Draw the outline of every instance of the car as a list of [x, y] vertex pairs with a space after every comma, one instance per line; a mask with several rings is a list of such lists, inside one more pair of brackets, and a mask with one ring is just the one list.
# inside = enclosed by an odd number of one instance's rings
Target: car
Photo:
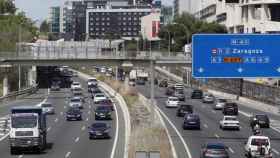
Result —
[[97, 94], [102, 93], [102, 91], [97, 87], [95, 87], [93, 88], [90, 89], [91, 96], [92, 94], [92, 99], [94, 99], [94, 95]]
[[105, 120], [111, 120], [112, 118], [112, 111], [111, 107], [107, 106], [103, 106], [105, 105], [101, 106], [97, 106], [95, 110], [95, 119], [98, 120], [102, 120], [100, 119]]
[[73, 77], [78, 77], [78, 72], [74, 71], [73, 72]]
[[107, 68], [103, 66], [103, 67], [100, 68], [100, 72], [102, 73], [106, 73], [107, 69]]
[[187, 114], [192, 114], [193, 112], [193, 106], [188, 104], [180, 104], [179, 109], [178, 107], [176, 115], [179, 117], [183, 117]]
[[60, 84], [57, 82], [53, 82], [51, 85], [50, 90], [53, 91], [60, 91]]
[[179, 99], [176, 97], [168, 97], [167, 101], [166, 102], [166, 107], [169, 108], [177, 108], [179, 104]]
[[195, 114], [186, 114], [184, 118], [183, 126], [182, 124], [183, 129], [199, 129], [200, 131], [200, 119], [199, 115]]
[[195, 91], [194, 89], [191, 95], [191, 99], [202, 99], [203, 97], [203, 91], [201, 90], [196, 89]]
[[69, 103], [69, 107], [83, 109], [83, 102], [81, 98], [79, 97], [75, 97], [71, 98]]
[[136, 84], [139, 85], [145, 85], [145, 80], [143, 79], [136, 79]]
[[102, 105], [110, 107], [112, 111], [115, 111], [113, 103], [111, 100], [112, 99], [104, 99], [106, 100], [102, 100], [98, 102], [98, 105]]
[[256, 119], [261, 128], [270, 128], [270, 121], [269, 117], [265, 114], [257, 114], [252, 117], [250, 117], [250, 124], [252, 125], [254, 118]]
[[238, 105], [236, 103], [232, 102], [228, 102], [224, 105], [223, 110], [223, 114], [226, 115], [238, 115]]
[[224, 106], [227, 102], [227, 100], [225, 99], [217, 99], [216, 102], [215, 106], [214, 104], [214, 109], [217, 110], [221, 110], [225, 107]]
[[45, 114], [55, 114], [55, 109], [52, 104], [53, 103], [47, 102], [43, 102], [45, 103], [40, 104], [40, 106]]
[[174, 94], [175, 90], [176, 89], [172, 86], [170, 86], [166, 88], [165, 94], [168, 96], [172, 96]]
[[166, 79], [164, 79], [160, 81], [158, 85], [160, 87], [168, 87], [168, 80]]
[[249, 158], [272, 158], [273, 154], [272, 153], [270, 139], [268, 137], [264, 136], [250, 136], [246, 142], [245, 143], [245, 156]]
[[94, 87], [98, 86], [98, 82], [96, 78], [89, 78], [87, 82], [88, 87], [94, 86]]
[[224, 130], [225, 129], [233, 129], [240, 130], [239, 122], [236, 116], [224, 116], [222, 120], [220, 122], [220, 129]]
[[74, 92], [73, 93], [73, 97], [78, 97], [83, 101], [81, 102], [85, 103], [85, 98], [82, 91], [76, 91]]
[[175, 90], [174, 95], [176, 97], [180, 100], [178, 101], [185, 101], [185, 94], [183, 90]]
[[215, 102], [215, 97], [211, 94], [208, 93], [204, 95], [202, 101], [204, 103], [209, 103], [210, 104]]
[[96, 104], [98, 104], [100, 101], [105, 100], [107, 99], [106, 95], [102, 93], [98, 93], [94, 95], [93, 102]]
[[206, 143], [206, 144], [202, 146], [201, 154], [201, 158], [229, 158], [229, 156], [228, 147], [226, 146], [222, 143], [218, 143], [212, 142], [214, 143]]
[[82, 87], [80, 83], [78, 82], [73, 82], [71, 85], [71, 90], [77, 89], [81, 89]]
[[88, 127], [89, 133], [89, 139], [105, 138], [109, 139], [110, 137], [111, 139], [110, 133], [110, 129], [111, 127], [106, 123], [101, 122], [97, 122], [95, 123], [94, 123], [90, 126]]
[[136, 84], [134, 80], [130, 80], [129, 82], [129, 86], [136, 86]]
[[77, 120], [81, 121], [82, 119], [82, 111], [78, 108], [69, 108], [66, 113], [66, 120], [68, 121], [73, 120]]

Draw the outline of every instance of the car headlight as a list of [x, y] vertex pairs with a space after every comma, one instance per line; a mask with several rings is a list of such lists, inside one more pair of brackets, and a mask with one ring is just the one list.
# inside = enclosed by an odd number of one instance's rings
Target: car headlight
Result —
[[108, 115], [111, 115], [111, 112], [109, 112]]
[[109, 129], [108, 129], [103, 132], [105, 133], [109, 133]]

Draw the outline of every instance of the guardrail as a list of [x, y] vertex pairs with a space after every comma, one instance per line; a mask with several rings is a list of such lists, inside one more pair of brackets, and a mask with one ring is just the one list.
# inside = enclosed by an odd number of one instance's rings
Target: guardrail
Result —
[[24, 89], [19, 91], [13, 92], [10, 93], [4, 96], [0, 97], [0, 102], [1, 102], [7, 99], [15, 98], [22, 95], [27, 94], [34, 93], [36, 90], [37, 92], [38, 86], [36, 83], [35, 85], [33, 85], [29, 88]]

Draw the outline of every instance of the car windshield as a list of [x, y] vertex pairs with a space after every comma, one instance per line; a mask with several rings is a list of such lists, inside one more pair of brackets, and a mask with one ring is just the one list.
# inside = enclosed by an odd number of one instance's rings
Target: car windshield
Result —
[[189, 105], [181, 105], [181, 109], [186, 110], [192, 110], [192, 107]]
[[107, 125], [104, 123], [95, 123], [90, 126], [93, 128], [105, 128]]
[[12, 116], [11, 120], [12, 122], [11, 121], [12, 128], [34, 128], [37, 124], [37, 116], [33, 115], [28, 115], [24, 116]]
[[89, 79], [88, 82], [96, 82], [98, 80], [94, 79]]
[[69, 108], [68, 113], [80, 113], [80, 110], [75, 108], [71, 109], [70, 110]]
[[226, 103], [226, 99], [218, 99], [218, 102], [222, 103]]
[[52, 107], [52, 105], [50, 104], [42, 104], [41, 107]]
[[269, 143], [268, 139], [262, 139], [258, 138], [256, 139], [252, 139], [251, 144], [251, 145], [256, 146], [264, 146], [262, 145], [266, 146], [270, 144]]
[[98, 94], [96, 95], [94, 96], [96, 97], [106, 97], [102, 94]]
[[96, 108], [96, 111], [111, 110], [111, 107], [107, 106], [99, 106]]
[[225, 146], [222, 144], [208, 144], [207, 147], [207, 149], [216, 150], [225, 150]]
[[71, 99], [71, 102], [81, 102], [81, 100], [77, 98], [73, 99]]
[[179, 101], [178, 98], [169, 98], [169, 101]]
[[81, 93], [74, 93], [74, 96], [80, 96], [84, 94]]
[[256, 118], [259, 120], [267, 120], [267, 116], [265, 115], [256, 115]]
[[230, 121], [235, 121], [238, 120], [234, 117], [225, 117], [225, 120]]
[[73, 85], [77, 86], [81, 84], [78, 83], [73, 83]]

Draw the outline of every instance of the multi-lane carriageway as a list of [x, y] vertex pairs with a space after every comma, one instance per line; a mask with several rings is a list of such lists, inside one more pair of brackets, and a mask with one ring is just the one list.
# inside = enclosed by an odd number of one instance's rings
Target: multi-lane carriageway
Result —
[[[252, 133], [251, 129], [249, 125], [249, 120], [250, 114], [255, 113], [263, 113], [265, 112], [260, 111], [240, 105], [239, 106], [239, 112], [238, 119], [239, 119], [241, 128], [240, 131], [234, 131], [224, 130], [219, 129], [219, 122], [223, 117], [222, 112], [213, 110], [212, 105], [202, 103], [201, 100], [196, 100], [190, 99], [191, 89], [185, 89], [186, 98], [186, 102], [194, 106], [194, 113], [199, 114], [201, 121], [201, 130], [182, 130], [183, 119], [176, 116], [176, 109], [165, 108], [165, 101], [167, 100], [167, 96], [165, 94], [165, 88], [161, 88], [156, 86], [155, 91], [155, 97], [157, 106], [166, 124], [172, 139], [178, 158], [196, 158], [200, 157], [201, 149], [202, 145], [208, 142], [222, 142], [229, 147], [230, 158], [244, 158], [244, 143]], [[280, 119], [279, 115], [275, 115], [268, 113], [266, 113], [272, 121], [271, 122], [271, 129], [262, 129], [262, 133], [270, 138], [272, 143], [272, 150], [274, 158], [280, 158]], [[147, 97], [151, 96], [150, 95], [150, 85], [146, 84], [145, 86], [137, 86], [138, 91]]]
[[[90, 158], [94, 157], [101, 158], [123, 158], [124, 150], [124, 118], [119, 107], [116, 102], [116, 110], [113, 114], [113, 120], [107, 121], [111, 126], [111, 139], [107, 139], [89, 140], [88, 133], [88, 126], [94, 122], [95, 122], [94, 115], [94, 106], [90, 97], [87, 98], [83, 110], [83, 121], [65, 121], [65, 113], [68, 105], [67, 100], [70, 90], [65, 88], [57, 92], [52, 92], [45, 89], [39, 89], [37, 93], [9, 103], [1, 103], [0, 112], [0, 129], [2, 121], [7, 118], [11, 107], [27, 105], [36, 105], [43, 101], [51, 102], [55, 106], [56, 114], [47, 116], [47, 134], [48, 148], [42, 154], [26, 153], [18, 155], [10, 155], [9, 143], [7, 135], [0, 130], [0, 152], [1, 158], [55, 158]], [[82, 83], [83, 87], [86, 87], [86, 81], [77, 78], [76, 80]], [[87, 89], [85, 89], [85, 94]]]

